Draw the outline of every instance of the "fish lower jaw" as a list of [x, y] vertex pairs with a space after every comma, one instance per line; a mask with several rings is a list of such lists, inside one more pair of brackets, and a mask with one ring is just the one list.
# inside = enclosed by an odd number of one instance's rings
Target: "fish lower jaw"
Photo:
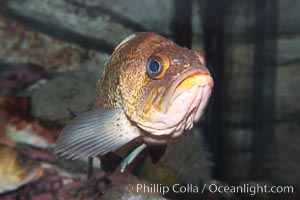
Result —
[[161, 130], [165, 132], [163, 133], [164, 134], [160, 133], [162, 135], [156, 135], [149, 133], [144, 133], [142, 137], [144, 142], [149, 145], [165, 145], [170, 143], [177, 138], [182, 135], [183, 135], [184, 131], [185, 130], [176, 130], [177, 127], [174, 127], [167, 130]]
[[143, 127], [142, 125], [138, 125], [145, 130], [143, 133], [142, 137], [145, 143], [151, 145], [164, 145], [170, 143], [180, 137], [186, 133], [193, 127], [194, 123], [194, 118], [196, 113], [196, 109], [194, 109], [181, 123], [173, 127], [166, 129], [161, 130], [157, 130], [147, 127]]
[[145, 143], [151, 145], [163, 145], [168, 144], [180, 137], [186, 134], [193, 126], [193, 117], [189, 117], [186, 123], [182, 123], [177, 126], [166, 130], [162, 130], [155, 132], [155, 134], [148, 133], [143, 135], [142, 137]]
[[[147, 122], [140, 123], [139, 126], [146, 131], [152, 134], [157, 135], [167, 135], [172, 134], [172, 131], [180, 129], [184, 129], [183, 127], [186, 122], [189, 122], [188, 117], [195, 116], [193, 114], [198, 107], [201, 102], [203, 93], [204, 87], [200, 86], [196, 86], [184, 92], [179, 95], [169, 103], [168, 109], [166, 113], [161, 112], [154, 107], [156, 106], [152, 106], [149, 111], [149, 116]], [[187, 126], [191, 126], [190, 124]]]
[[151, 117], [152, 121], [142, 123], [137, 125], [146, 132], [143, 136], [144, 141], [149, 144], [166, 144], [180, 137], [193, 128], [194, 123], [198, 122], [202, 115], [207, 104], [212, 88], [209, 84], [205, 86], [197, 86], [184, 93], [181, 95], [177, 96], [170, 106], [167, 113], [158, 112], [153, 106], [150, 110]]

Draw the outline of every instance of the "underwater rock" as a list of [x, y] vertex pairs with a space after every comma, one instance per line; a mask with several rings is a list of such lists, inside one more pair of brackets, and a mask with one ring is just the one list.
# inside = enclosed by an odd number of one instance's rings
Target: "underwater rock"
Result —
[[[104, 52], [111, 52], [116, 44], [116, 42], [121, 40], [127, 36], [133, 34], [134, 31], [119, 23], [113, 21], [109, 15], [101, 12], [94, 12], [90, 17], [90, 12], [82, 6], [77, 6], [73, 4], [70, 1], [58, 0], [54, 2], [50, 0], [42, 0], [38, 1], [32, 0], [28, 0], [22, 1], [17, 0], [7, 2], [7, 9], [12, 11], [12, 13], [17, 13], [18, 16], [23, 16], [20, 18], [38, 22], [34, 24], [42, 24], [44, 31], [45, 29], [45, 23], [49, 28], [46, 30], [58, 37], [81, 44], [88, 48], [91, 47]], [[85, 38], [84, 41], [90, 44], [85, 44], [77, 38]], [[95, 44], [91, 44], [93, 40]], [[96, 42], [98, 47], [95, 46]], [[54, 30], [60, 30], [58, 31], [52, 31]]]
[[[113, 18], [112, 13], [121, 13], [120, 15], [124, 17], [124, 20], [118, 20], [118, 23], [122, 24], [134, 30], [139, 31], [145, 31], [150, 30], [165, 35], [165, 34], [169, 35], [172, 34], [171, 26], [170, 26], [174, 11], [173, 4], [172, 0], [167, 0], [163, 1], [157, 0], [146, 0], [142, 1], [136, 0], [128, 0], [125, 2], [113, 0], [114, 1], [98, 0], [69, 0], [69, 2], [76, 2], [78, 6], [86, 5], [88, 8], [96, 10], [101, 11], [101, 7], [111, 11], [111, 20], [117, 17]], [[139, 12], [144, 9], [147, 8], [147, 12]], [[157, 13], [161, 13], [158, 16]]]
[[[31, 29], [21, 23], [6, 17], [0, 14], [0, 38], [6, 38], [0, 41], [1, 50], [0, 53], [0, 58], [1, 62], [16, 64], [14, 63], [31, 63], [34, 65], [41, 66], [46, 69], [55, 69], [61, 72], [82, 70], [83, 68], [86, 70], [98, 73], [99, 69], [107, 58], [108, 54], [99, 52], [89, 49], [85, 49], [76, 44], [73, 44], [68, 42], [48, 35], [35, 29]], [[33, 12], [29, 14], [33, 16]], [[1, 14], [1, 6], [0, 8], [0, 12]]]
[[18, 150], [8, 146], [0, 144], [0, 193], [3, 193], [14, 190], [30, 182], [35, 181], [40, 178], [43, 174], [43, 169], [39, 166], [37, 162], [24, 155]]
[[1, 111], [0, 109], [0, 143], [5, 145], [12, 146], [13, 144], [13, 142], [7, 137], [6, 132], [6, 125], [4, 115]]
[[53, 147], [55, 139], [57, 135], [57, 129], [56, 131], [50, 130], [48, 130], [41, 126], [38, 122], [34, 123], [32, 123], [25, 121], [20, 121], [20, 124], [17, 123], [16, 125], [11, 124], [7, 126], [6, 130], [6, 134], [8, 138], [12, 141], [16, 143], [22, 143], [42, 148], [46, 148]]
[[32, 112], [33, 116], [45, 121], [57, 123], [62, 124], [66, 123], [71, 117], [69, 109], [70, 109], [76, 112], [81, 112], [86, 111], [92, 108], [94, 97], [94, 92], [92, 87], [84, 81], [78, 79], [73, 77], [62, 76], [54, 79], [48, 82], [35, 91], [32, 98]]
[[60, 129], [56, 127], [48, 127], [43, 124], [38, 120], [34, 119], [30, 116], [30, 99], [27, 97], [6, 97], [2, 96], [0, 99], [0, 114], [2, 118], [4, 125], [3, 132], [0, 140], [10, 143], [23, 143], [44, 148], [51, 147], [54, 143], [60, 131]]
[[168, 146], [165, 154], [162, 158], [157, 164], [153, 165], [149, 159], [145, 160], [145, 161], [140, 168], [138, 173], [140, 177], [142, 177], [149, 181], [158, 182], [170, 185], [177, 183], [200, 184], [209, 182], [211, 179], [211, 172], [213, 165], [213, 163], [210, 158], [210, 153], [205, 145], [204, 140], [203, 133], [199, 127], [195, 127], [188, 133], [183, 137]]
[[9, 92], [10, 90], [22, 88], [34, 83], [47, 75], [44, 69], [40, 67], [30, 64], [14, 64], [0, 63], [0, 94], [4, 94]]
[[[42, 0], [38, 1], [32, 0], [14, 0], [8, 2], [6, 5], [10, 15], [17, 15], [19, 19], [25, 18], [34, 21], [38, 22], [34, 24], [45, 24], [49, 27], [42, 27], [56, 36], [63, 38], [69, 37], [68, 40], [79, 43], [87, 48], [91, 47], [101, 51], [111, 52], [116, 44], [127, 36], [137, 32], [151, 30], [160, 33], [171, 33], [169, 25], [172, 19], [173, 12], [172, 5], [172, 1], [161, 1], [157, 0], [151, 1], [139, 1], [133, 0], [124, 2], [106, 1], [93, 1], [93, 3], [83, 3], [80, 1], [66, 0], [58, 0], [54, 2], [50, 0]], [[139, 12], [146, 7], [148, 12]], [[85, 45], [79, 38], [84, 37]], [[160, 15], [156, 15], [159, 11]], [[61, 30], [59, 31], [52, 31], [54, 30]], [[70, 34], [63, 34], [67, 32]]]
[[31, 197], [31, 200], [55, 200], [54, 196], [50, 193], [48, 192], [46, 193], [38, 194]]
[[24, 116], [24, 117], [28, 116], [30, 107], [30, 98], [28, 97], [16, 97], [0, 96], [0, 112], [2, 116], [2, 120], [6, 121], [5, 122], [14, 116], [19, 116], [17, 117]]
[[[86, 200], [103, 199], [120, 199], [119, 197], [125, 196], [124, 199], [127, 199], [127, 193], [130, 193], [124, 190], [126, 185], [130, 184], [134, 185], [145, 182], [130, 174], [113, 174], [107, 177], [104, 173], [100, 172], [94, 175], [91, 179], [81, 178], [68, 178], [59, 173], [55, 170], [51, 169], [47, 169], [44, 176], [37, 182], [32, 185], [34, 189], [26, 199], [36, 198], [51, 195], [56, 199], [82, 199]], [[20, 193], [18, 197], [25, 195], [28, 190], [24, 189]], [[162, 197], [158, 194], [144, 195], [147, 196], [153, 196], [157, 198]], [[136, 196], [134, 190], [132, 196]]]

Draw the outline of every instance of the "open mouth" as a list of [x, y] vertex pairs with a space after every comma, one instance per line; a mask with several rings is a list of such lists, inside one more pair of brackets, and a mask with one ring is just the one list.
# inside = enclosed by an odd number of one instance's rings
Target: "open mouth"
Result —
[[176, 98], [186, 91], [187, 91], [196, 86], [200, 87], [204, 87], [208, 85], [213, 88], [213, 80], [205, 66], [201, 66], [199, 67], [195, 67], [185, 72], [176, 78], [176, 79], [169, 89], [165, 92], [166, 91], [161, 91], [156, 97], [153, 102], [154, 107], [162, 113], [167, 113], [170, 105]]

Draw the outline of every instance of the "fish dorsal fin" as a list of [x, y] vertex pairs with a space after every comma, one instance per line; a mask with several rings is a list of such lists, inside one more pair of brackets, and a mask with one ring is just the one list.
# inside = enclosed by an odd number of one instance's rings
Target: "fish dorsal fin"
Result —
[[117, 50], [126, 43], [135, 37], [136, 37], [136, 34], [133, 34], [127, 37], [118, 44], [115, 48], [115, 50]]
[[56, 146], [54, 152], [62, 156], [67, 156], [65, 157], [74, 159], [88, 157], [93, 157], [106, 154], [106, 153], [114, 151], [136, 138], [140, 136], [140, 129], [131, 122], [127, 117], [123, 109], [121, 108], [114, 108], [110, 109], [98, 109], [83, 113], [75, 117], [62, 131], [56, 143]]

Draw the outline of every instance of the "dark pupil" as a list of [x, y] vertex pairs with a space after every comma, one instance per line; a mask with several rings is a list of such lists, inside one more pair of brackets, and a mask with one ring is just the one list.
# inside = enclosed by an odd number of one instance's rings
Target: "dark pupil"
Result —
[[149, 59], [147, 63], [147, 72], [150, 77], [155, 77], [159, 75], [162, 71], [162, 61], [159, 59], [161, 58], [153, 57]]
[[27, 164], [27, 160], [28, 161], [26, 157], [22, 156], [21, 155], [18, 159], [18, 161], [19, 165], [23, 165]]
[[151, 72], [155, 74], [158, 70], [159, 72], [160, 64], [157, 60], [152, 60], [150, 63], [150, 64], [149, 68]]

